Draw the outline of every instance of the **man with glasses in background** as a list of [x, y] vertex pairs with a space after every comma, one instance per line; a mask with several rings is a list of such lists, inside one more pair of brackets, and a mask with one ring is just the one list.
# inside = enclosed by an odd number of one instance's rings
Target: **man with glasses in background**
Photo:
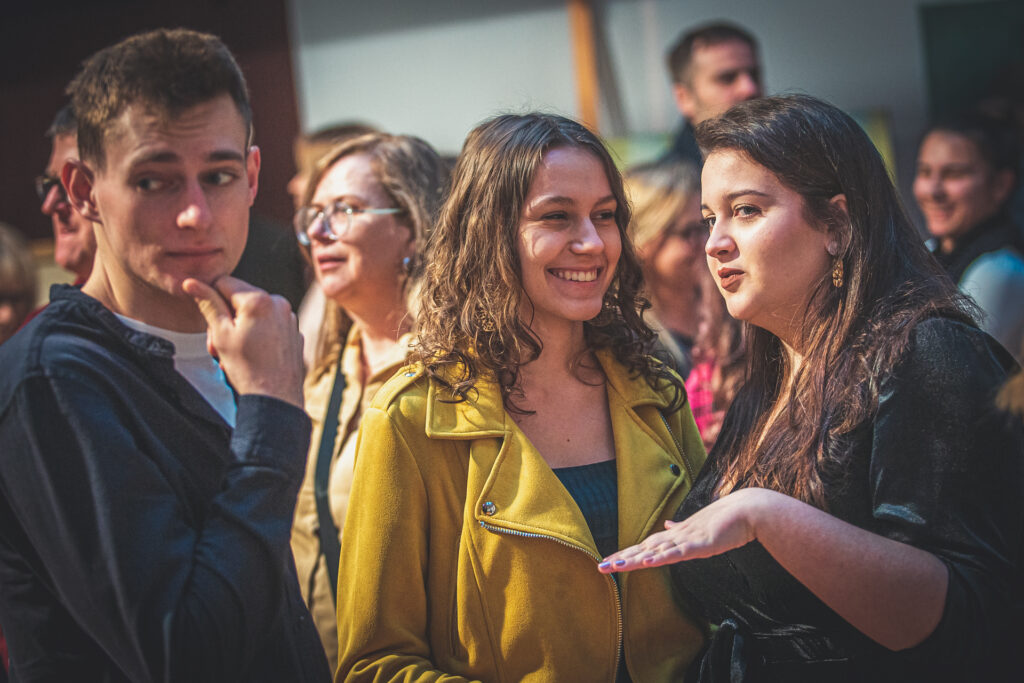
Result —
[[71, 105], [67, 104], [60, 109], [46, 134], [52, 144], [52, 151], [45, 172], [35, 180], [36, 190], [42, 203], [41, 212], [51, 218], [54, 237], [54, 263], [75, 275], [74, 285], [79, 286], [85, 282], [91, 272], [96, 249], [96, 242], [91, 222], [73, 209], [61, 184], [60, 175], [67, 160], [78, 159], [77, 125]]

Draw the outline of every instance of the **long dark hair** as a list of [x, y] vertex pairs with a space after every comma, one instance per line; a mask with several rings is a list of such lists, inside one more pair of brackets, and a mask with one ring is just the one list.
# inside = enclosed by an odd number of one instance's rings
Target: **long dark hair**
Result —
[[[697, 127], [697, 141], [705, 155], [734, 150], [773, 173], [785, 186], [801, 195], [809, 221], [835, 237], [845, 275], [842, 287], [833, 286], [830, 274], [820, 280], [811, 295], [801, 326], [802, 363], [794, 373], [779, 339], [764, 329], [750, 327], [748, 380], [736, 397], [716, 447], [719, 481], [735, 487], [758, 486], [780, 491], [824, 509], [827, 505], [826, 487], [843, 479], [850, 452], [850, 434], [872, 416], [878, 403], [879, 386], [908, 347], [910, 331], [922, 319], [941, 315], [973, 324], [970, 306], [933, 260], [905, 212], [878, 152], [859, 125], [836, 107], [810, 96], [794, 95], [747, 101]], [[840, 193], [847, 198], [848, 220], [829, 200]], [[773, 407], [784, 393], [788, 401], [771, 416]]]
[[652, 385], [668, 380], [676, 389], [677, 407], [685, 394], [679, 379], [648, 356], [654, 334], [642, 321], [641, 311], [650, 305], [641, 297], [642, 279], [640, 266], [626, 233], [631, 214], [619, 172], [602, 142], [581, 124], [561, 116], [533, 113], [524, 115], [502, 115], [489, 119], [470, 132], [454, 169], [452, 189], [428, 243], [421, 310], [418, 325], [419, 345], [413, 356], [424, 363], [428, 375], [451, 388], [456, 399], [464, 399], [482, 375], [498, 382], [507, 408], [517, 410], [513, 398], [519, 388], [519, 367], [539, 357], [543, 344], [519, 313], [524, 295], [519, 261], [515, 247], [522, 208], [537, 168], [548, 150], [558, 147], [580, 148], [601, 161], [617, 205], [615, 216], [623, 249], [600, 315], [584, 324], [587, 351], [608, 348], [629, 371], [640, 374]]

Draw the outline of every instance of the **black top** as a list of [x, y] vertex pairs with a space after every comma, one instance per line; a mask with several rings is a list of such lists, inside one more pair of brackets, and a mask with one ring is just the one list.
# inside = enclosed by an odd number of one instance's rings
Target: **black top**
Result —
[[617, 472], [615, 459], [578, 466], [553, 469], [556, 475], [580, 509], [595, 541], [599, 554], [604, 557], [618, 551], [617, 496]]
[[[719, 628], [704, 656], [691, 670], [692, 680], [709, 681], [1024, 681], [1019, 653], [1022, 634], [1022, 538], [1024, 534], [1024, 434], [1020, 425], [995, 409], [991, 400], [1015, 363], [1000, 345], [979, 330], [943, 318], [921, 322], [912, 334], [912, 345], [891, 376], [883, 380], [876, 417], [852, 435], [852, 456], [844, 480], [827, 484], [828, 510], [837, 517], [871, 532], [925, 549], [938, 557], [948, 567], [950, 580], [943, 617], [935, 632], [917, 647], [894, 654], [857, 631], [785, 571], [757, 541], [718, 556], [672, 565], [673, 580], [690, 605]], [[707, 465], [674, 518], [681, 521], [711, 502], [716, 481], [713, 449]], [[727, 416], [722, 431], [737, 428]], [[730, 679], [729, 668], [746, 676]]]
[[0, 349], [0, 620], [9, 646], [12, 681], [328, 681], [330, 676], [320, 641], [300, 595], [289, 544], [292, 514], [309, 444], [310, 421], [301, 410], [275, 398], [241, 395], [233, 431], [173, 365], [173, 344], [127, 327], [97, 301], [74, 288], [59, 285], [51, 291], [52, 303]]

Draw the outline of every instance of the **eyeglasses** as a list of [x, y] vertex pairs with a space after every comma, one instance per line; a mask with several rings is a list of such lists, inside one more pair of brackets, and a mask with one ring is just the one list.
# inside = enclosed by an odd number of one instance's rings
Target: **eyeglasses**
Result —
[[676, 236], [687, 241], [705, 243], [709, 236], [708, 226], [702, 221], [694, 221], [689, 223], [674, 226], [665, 231], [667, 236]]
[[34, 182], [35, 189], [40, 201], [45, 202], [50, 193], [51, 189], [55, 187], [58, 189], [58, 201], [65, 201], [67, 198], [60, 178], [48, 174], [44, 174], [37, 177]]
[[351, 229], [354, 215], [362, 214], [379, 215], [400, 214], [405, 213], [405, 209], [395, 207], [383, 208], [355, 208], [342, 201], [335, 201], [322, 208], [311, 206], [302, 207], [295, 215], [293, 222], [298, 240], [303, 246], [311, 246], [311, 234], [320, 224], [327, 239], [335, 241], [346, 235]]

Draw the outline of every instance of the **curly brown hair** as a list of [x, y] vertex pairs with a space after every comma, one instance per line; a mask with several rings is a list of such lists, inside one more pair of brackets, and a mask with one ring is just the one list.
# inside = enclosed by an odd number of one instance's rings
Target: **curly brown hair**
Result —
[[503, 114], [483, 122], [469, 134], [455, 165], [451, 192], [428, 243], [418, 330], [419, 344], [412, 357], [424, 364], [427, 374], [452, 391], [454, 400], [464, 400], [482, 375], [497, 380], [507, 409], [522, 413], [513, 399], [520, 396], [520, 367], [539, 357], [544, 345], [519, 313], [524, 294], [516, 245], [521, 212], [536, 171], [545, 153], [552, 148], [578, 148], [595, 156], [604, 167], [616, 205], [615, 218], [623, 248], [600, 315], [584, 323], [587, 348], [576, 358], [576, 365], [593, 350], [608, 349], [630, 372], [641, 375], [654, 387], [667, 380], [675, 389], [674, 410], [681, 406], [686, 394], [678, 377], [648, 355], [655, 335], [642, 320], [642, 313], [650, 304], [641, 296], [642, 278], [639, 262], [627, 236], [630, 214], [619, 171], [600, 138], [575, 121], [556, 115], [531, 113], [522, 115]]

